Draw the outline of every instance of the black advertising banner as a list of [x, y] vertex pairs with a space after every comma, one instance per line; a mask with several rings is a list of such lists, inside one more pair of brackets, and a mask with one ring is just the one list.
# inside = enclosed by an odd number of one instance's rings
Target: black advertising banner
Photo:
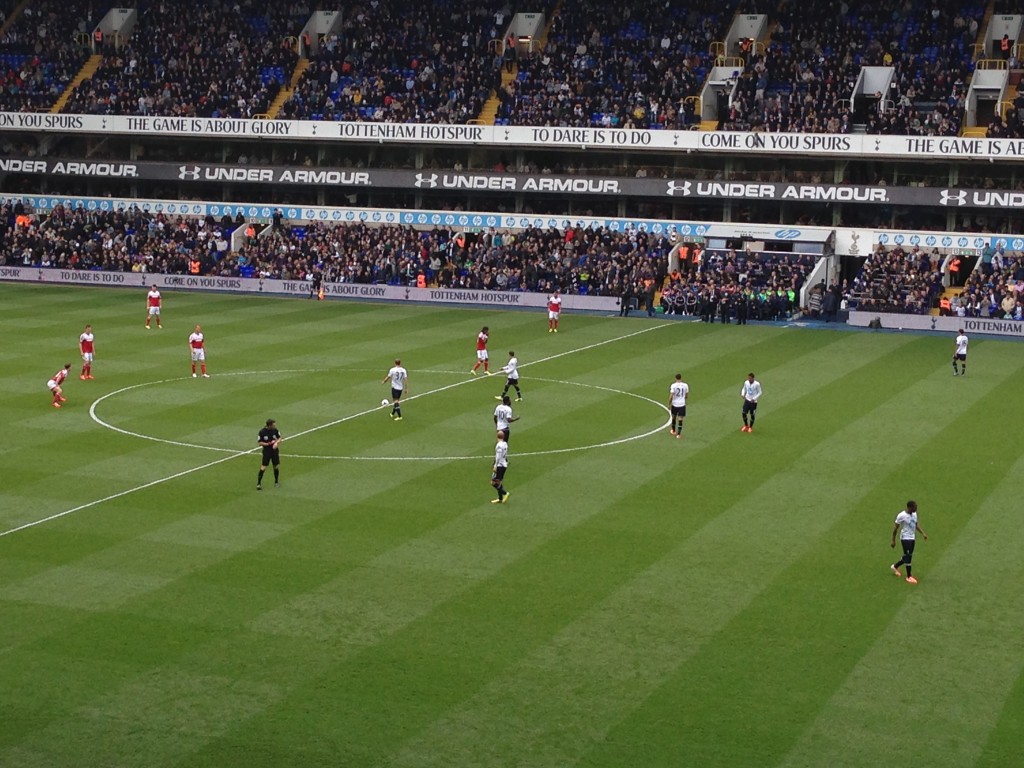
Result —
[[810, 184], [775, 182], [713, 181], [681, 178], [665, 179], [625, 177], [399, 169], [358, 169], [153, 162], [105, 161], [0, 157], [0, 174], [23, 174], [94, 179], [121, 179], [163, 182], [335, 186], [416, 192], [461, 191], [564, 195], [621, 196], [678, 200], [750, 200], [973, 208], [1024, 208], [1024, 192], [979, 189]]

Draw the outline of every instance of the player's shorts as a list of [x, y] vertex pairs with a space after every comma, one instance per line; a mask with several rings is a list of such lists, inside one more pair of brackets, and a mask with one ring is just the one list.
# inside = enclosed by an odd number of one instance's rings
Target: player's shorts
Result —
[[87, 363], [93, 362], [94, 357], [94, 353], [90, 352], [86, 352], [81, 354], [82, 360]]
[[560, 311], [556, 311], [550, 310], [549, 309], [548, 314], [550, 320], [558, 320], [559, 318]]
[[403, 389], [398, 389], [392, 388], [391, 392], [392, 400], [396, 401], [401, 399], [403, 393]]
[[686, 415], [686, 406], [684, 405], [682, 406], [671, 406], [671, 412], [672, 418], [677, 418], [675, 417], [684, 418]]
[[506, 466], [498, 466], [492, 474], [492, 482], [499, 484], [502, 481], [507, 468]]
[[507, 377], [507, 387], [517, 387], [519, 382], [518, 376], [514, 377]]
[[966, 353], [961, 354], [957, 353], [959, 354], [954, 354], [954, 359], [960, 361], [966, 361], [967, 355]]
[[743, 406], [743, 413], [752, 413], [756, 412], [757, 407], [758, 403], [755, 401], [745, 400]]
[[200, 348], [200, 349], [193, 348], [191, 351], [191, 358], [193, 362], [205, 362], [205, 349]]
[[264, 447], [262, 453], [261, 466], [267, 466], [272, 465], [276, 466], [280, 464], [280, 460], [279, 449]]
[[55, 390], [58, 386], [57, 382], [53, 379], [51, 379], [47, 381], [47, 386], [50, 391], [51, 391]]
[[152, 306], [148, 308], [148, 312], [150, 316], [160, 316], [160, 307]]
[[916, 539], [901, 539], [901, 544], [904, 555], [912, 556], [915, 547]]
[[485, 348], [484, 350], [477, 350], [477, 359], [480, 361], [488, 361], [488, 352]]

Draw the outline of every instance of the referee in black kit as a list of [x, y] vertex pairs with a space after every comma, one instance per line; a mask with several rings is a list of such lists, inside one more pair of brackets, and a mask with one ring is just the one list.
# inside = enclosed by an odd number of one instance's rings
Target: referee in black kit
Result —
[[274, 419], [268, 419], [264, 428], [260, 430], [258, 437], [258, 443], [262, 448], [262, 456], [256, 489], [262, 491], [262, 480], [267, 467], [273, 464], [273, 469], [275, 481], [275, 486], [279, 486], [279, 466], [280, 462], [279, 445], [282, 438]]

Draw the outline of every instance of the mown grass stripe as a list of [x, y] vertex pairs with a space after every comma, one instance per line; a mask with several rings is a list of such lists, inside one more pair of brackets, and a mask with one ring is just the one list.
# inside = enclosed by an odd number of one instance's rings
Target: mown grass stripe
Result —
[[[825, 485], [801, 489], [804, 473], [788, 469], [814, 459], [821, 442], [829, 440], [834, 424], [851, 416], [839, 407], [817, 425], [805, 425], [800, 439], [743, 468], [746, 493], [726, 509], [702, 508], [698, 514], [706, 523], [629, 582], [577, 622], [430, 729], [403, 751], [399, 764], [441, 764], [469, 754], [485, 755], [487, 760], [508, 752], [516, 740], [531, 744], [535, 764], [562, 765], [580, 758], [608, 729], [642, 703], [753, 600], [784, 568], [813, 544], [815, 534], [834, 519], [822, 514], [804, 519], [811, 510], [823, 507], [831, 494], [860, 494], [861, 485], [852, 481], [844, 488]], [[839, 440], [874, 422], [875, 428], [887, 424], [892, 414], [921, 397], [913, 376], [892, 380], [890, 396], [838, 435]], [[495, 712], [508, 706], [518, 712], [517, 728], [501, 732], [469, 724], [495, 722]], [[665, 759], [665, 755], [630, 756], [626, 748], [607, 759], [598, 748], [588, 759], [609, 765]], [[832, 371], [842, 378], [831, 387], [862, 384], [872, 373], [859, 366], [855, 371]], [[707, 753], [685, 758], [730, 764]], [[630, 729], [642, 730], [633, 720], [650, 721], [650, 714], [630, 719]], [[873, 458], [868, 446], [851, 463]], [[891, 454], [878, 455], [871, 465], [882, 464]], [[804, 384], [811, 389], [826, 383], [812, 379]], [[786, 500], [799, 497], [797, 514]], [[689, 482], [680, 501], [690, 502]], [[627, 748], [642, 749], [642, 737]], [[690, 732], [688, 741], [701, 741]]]
[[[890, 585], [904, 590], [899, 600], [887, 603], [888, 610], [875, 617], [875, 642], [865, 648], [848, 675], [780, 765], [852, 764], [847, 756], [855, 753], [858, 764], [877, 764], [898, 749], [908, 749], [904, 734], [896, 734], [878, 706], [878, 692], [891, 685], [890, 702], [907, 722], [913, 722], [917, 738], [910, 749], [914, 762], [934, 766], [976, 765], [1001, 716], [1006, 725], [1014, 689], [1024, 670], [1024, 657], [1015, 651], [1024, 632], [1024, 593], [1012, 586], [1024, 583], [1024, 565], [1017, 557], [999, 557], [1000, 552], [1020, 552], [1024, 544], [1024, 531], [1010, 511], [1016, 507], [1024, 461], [1008, 451], [992, 454], [987, 477], [957, 483], [955, 493], [934, 493], [930, 505], [921, 508], [922, 524], [932, 537], [917, 548], [914, 571], [921, 581], [914, 591], [902, 584]], [[943, 439], [983, 439], [997, 419], [998, 405], [1012, 395], [1017, 383], [1011, 381], [976, 403], [943, 435]], [[906, 477], [925, 473], [914, 465], [932, 461], [925, 450], [904, 468]], [[951, 456], [942, 462], [940, 469], [955, 470], [956, 461]], [[1019, 730], [1021, 711], [1017, 709], [1015, 727]], [[978, 626], [988, 627], [980, 638]], [[862, 638], [871, 637], [861, 625]], [[994, 743], [991, 757], [1000, 752]]]

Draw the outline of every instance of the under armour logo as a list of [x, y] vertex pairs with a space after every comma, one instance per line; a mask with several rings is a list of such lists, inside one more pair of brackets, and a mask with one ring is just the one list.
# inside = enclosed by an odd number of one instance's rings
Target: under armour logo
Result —
[[435, 188], [438, 184], [438, 174], [432, 174], [428, 176], [421, 173], [415, 173], [415, 179], [414, 186], [418, 188]]
[[181, 180], [195, 181], [199, 179], [201, 168], [198, 166], [183, 166], [185, 165], [179, 167], [179, 171], [178, 178]]
[[678, 195], [685, 196], [689, 196], [691, 191], [691, 182], [684, 182], [680, 184], [670, 181], [667, 184], [666, 194], [670, 196]]
[[955, 194], [951, 193], [949, 189], [940, 190], [940, 204], [945, 206], [952, 205], [962, 206], [966, 204], [967, 192], [963, 190], [959, 190]]

